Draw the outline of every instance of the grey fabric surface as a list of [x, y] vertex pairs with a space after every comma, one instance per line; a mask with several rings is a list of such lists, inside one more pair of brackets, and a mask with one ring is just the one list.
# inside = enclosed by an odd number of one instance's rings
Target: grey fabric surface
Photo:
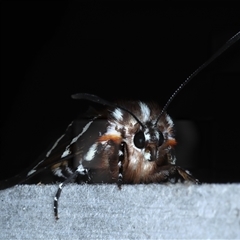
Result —
[[23, 185], [0, 191], [0, 239], [240, 239], [240, 184], [211, 184], [195, 185], [178, 183], [162, 185], [153, 184], [145, 185], [124, 185], [121, 191], [114, 185], [81, 185], [71, 184], [64, 187], [59, 202], [59, 220], [55, 220], [53, 212], [53, 199], [57, 189], [57, 185]]

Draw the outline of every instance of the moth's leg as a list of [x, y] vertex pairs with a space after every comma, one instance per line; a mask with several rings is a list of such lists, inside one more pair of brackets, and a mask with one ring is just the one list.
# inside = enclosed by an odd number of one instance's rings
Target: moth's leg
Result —
[[178, 173], [184, 180], [192, 182], [196, 184], [201, 184], [200, 181], [193, 176], [191, 174], [189, 171], [185, 170], [182, 168], [178, 166], [175, 166]]
[[121, 143], [121, 147], [119, 151], [118, 167], [118, 179], [117, 184], [119, 188], [120, 190], [121, 188], [121, 187], [123, 180], [123, 165], [124, 157], [125, 143]]
[[188, 181], [192, 182], [196, 184], [200, 184], [200, 181], [192, 176], [191, 173], [178, 166], [174, 165], [165, 165], [167, 166], [162, 166], [149, 178], [149, 182], [157, 182], [159, 183], [168, 181], [174, 183], [178, 182], [178, 180], [184, 181]]
[[69, 176], [64, 182], [60, 183], [56, 194], [54, 200], [54, 212], [56, 220], [59, 219], [58, 214], [58, 203], [63, 187], [67, 184], [71, 182], [74, 182], [76, 179], [78, 175], [88, 175], [88, 173], [87, 169], [86, 169], [81, 165], [80, 164], [76, 171]]
[[167, 168], [167, 179], [168, 181], [176, 183], [179, 180], [183, 181], [187, 181], [192, 182], [196, 184], [200, 184], [200, 181], [193, 176], [192, 176], [190, 172], [178, 166], [174, 165], [168, 165]]

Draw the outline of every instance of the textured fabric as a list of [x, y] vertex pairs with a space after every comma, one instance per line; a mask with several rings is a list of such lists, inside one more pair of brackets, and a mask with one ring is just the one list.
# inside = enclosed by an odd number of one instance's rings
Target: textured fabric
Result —
[[169, 184], [159, 185], [155, 184], [143, 185], [124, 185], [121, 191], [115, 185], [81, 185], [72, 184], [64, 186], [59, 202], [59, 220], [55, 220], [53, 212], [53, 201], [58, 185], [23, 185], [0, 191], [0, 239], [116, 239], [240, 239], [240, 184], [205, 184], [201, 185], [179, 184]]

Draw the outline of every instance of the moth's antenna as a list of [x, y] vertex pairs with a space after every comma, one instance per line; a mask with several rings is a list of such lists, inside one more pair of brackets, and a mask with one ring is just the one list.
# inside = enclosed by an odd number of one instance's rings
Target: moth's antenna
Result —
[[132, 112], [125, 108], [116, 104], [109, 102], [95, 95], [84, 93], [76, 93], [78, 94], [73, 94], [71, 97], [74, 99], [85, 99], [90, 101], [95, 102], [99, 104], [117, 108], [119, 108], [127, 112], [132, 115], [135, 119], [142, 127], [143, 128], [145, 128], [143, 124], [141, 122]]
[[156, 121], [155, 124], [156, 125], [159, 120], [170, 104], [177, 94], [182, 90], [184, 86], [188, 83], [200, 72], [212, 62], [217, 58], [231, 46], [239, 40], [240, 40], [240, 31], [239, 31], [225, 43], [222, 47], [205, 62], [190, 75], [175, 91], [169, 99], [163, 108]]

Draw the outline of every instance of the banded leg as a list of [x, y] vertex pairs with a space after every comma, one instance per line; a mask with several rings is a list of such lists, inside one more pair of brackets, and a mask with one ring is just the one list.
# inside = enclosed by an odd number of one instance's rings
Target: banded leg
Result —
[[121, 188], [121, 187], [123, 180], [123, 167], [124, 155], [124, 151], [125, 143], [121, 143], [121, 149], [119, 151], [119, 158], [118, 165], [119, 169], [118, 176], [118, 180], [117, 184], [120, 190]]
[[54, 214], [57, 221], [59, 219], [58, 214], [58, 203], [63, 187], [67, 184], [71, 182], [74, 182], [79, 174], [82, 175], [88, 175], [88, 173], [87, 169], [86, 169], [81, 165], [80, 164], [76, 171], [67, 178], [64, 182], [60, 183], [56, 194], [54, 198]]

